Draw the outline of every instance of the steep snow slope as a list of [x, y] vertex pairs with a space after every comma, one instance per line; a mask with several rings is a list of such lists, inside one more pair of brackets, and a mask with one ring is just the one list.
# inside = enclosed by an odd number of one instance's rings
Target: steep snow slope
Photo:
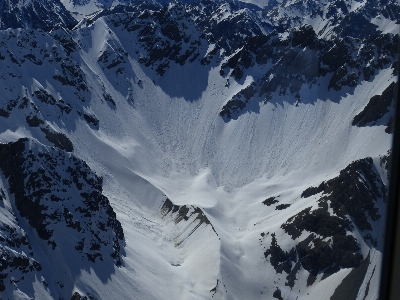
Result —
[[[391, 139], [389, 119], [393, 110], [391, 91], [397, 70], [395, 65], [397, 36], [391, 30], [375, 31], [376, 36], [347, 36], [339, 29], [326, 39], [308, 25], [286, 30], [269, 24], [254, 11], [225, 3], [204, 2], [200, 5], [174, 3], [167, 7], [138, 10], [115, 7], [85, 18], [72, 31], [60, 28], [48, 32], [26, 29], [9, 29], [1, 32], [0, 56], [2, 100], [0, 110], [2, 157], [20, 157], [1, 160], [2, 222], [2, 255], [20, 257], [17, 264], [1, 268], [5, 298], [71, 299], [87, 298], [102, 299], [261, 299], [274, 297], [280, 299], [335, 299], [352, 285], [350, 299], [374, 298], [378, 291], [383, 225], [385, 210], [384, 198]], [[40, 220], [20, 205], [23, 200], [43, 215]], [[13, 234], [28, 242], [12, 245], [6, 237]], [[20, 168], [27, 180], [14, 179], [11, 170]], [[43, 160], [35, 163], [31, 152]], [[26, 189], [31, 195], [17, 193]], [[110, 226], [102, 224], [111, 217]], [[77, 244], [72, 248], [70, 235]], [[52, 161], [59, 162], [55, 171]], [[27, 166], [19, 162], [25, 157]], [[49, 185], [42, 189], [40, 181]]]
[[[224, 85], [225, 80], [219, 76], [217, 68], [212, 68], [201, 78], [201, 68], [197, 73], [196, 86], [184, 79], [194, 70], [187, 67], [180, 68], [183, 77], [176, 81], [177, 72], [171, 67], [163, 78], [155, 78], [156, 84], [134, 65], [133, 71], [142, 83], [131, 85], [134, 110], [124, 98], [130, 94], [128, 90], [121, 95], [111, 93], [115, 100], [119, 97], [124, 101], [121, 119], [111, 118], [112, 125], [104, 124], [97, 135], [95, 144], [87, 141], [87, 137], [73, 140], [79, 154], [89, 160], [103, 160], [105, 165], [111, 154], [102, 152], [104, 140], [109, 145], [118, 144], [119, 154], [126, 158], [123, 163], [125, 168], [145, 178], [161, 190], [177, 205], [191, 204], [204, 208], [221, 241], [220, 255], [222, 260], [219, 267], [224, 285], [218, 289], [228, 291], [230, 297], [241, 299], [249, 295], [253, 298], [263, 297], [263, 294], [272, 294], [276, 287], [285, 288], [284, 282], [278, 283], [279, 276], [266, 265], [263, 269], [259, 267], [263, 252], [255, 247], [262, 232], [271, 232], [279, 230], [280, 220], [285, 220], [310, 205], [309, 201], [295, 201], [307, 187], [331, 178], [353, 161], [368, 156], [377, 158], [390, 148], [390, 136], [384, 132], [384, 127], [361, 128], [353, 127], [350, 121], [363, 107], [368, 99], [376, 92], [380, 93], [379, 82], [385, 82], [392, 77], [390, 70], [381, 73], [370, 83], [366, 82], [356, 88], [353, 94], [345, 95], [334, 102], [330, 100], [304, 101], [296, 107], [276, 96], [277, 102], [261, 105], [259, 113], [248, 113], [226, 124], [217, 113], [228, 98], [240, 89], [241, 85], [235, 83], [221, 90], [214, 87]], [[305, 282], [299, 283], [300, 292], [292, 295], [306, 295], [312, 291], [324, 299], [332, 295], [335, 288], [349, 270], [344, 268], [341, 272], [322, 281], [320, 289], [315, 286], [307, 288]], [[279, 195], [279, 202], [293, 205], [281, 212], [265, 208], [260, 204], [265, 198]], [[188, 101], [181, 95], [191, 95], [202, 79], [207, 81], [199, 99]], [[280, 237], [277, 241], [287, 249], [291, 243]], [[92, 109], [100, 120], [105, 119], [100, 109]], [[177, 97], [172, 98], [167, 94], [172, 84]], [[307, 88], [301, 98], [305, 100], [310, 92]], [[362, 253], [366, 257], [368, 253], [366, 244]], [[168, 81], [168, 72], [173, 75], [173, 79]], [[327, 90], [327, 81], [322, 86], [322, 90]], [[268, 240], [263, 240], [263, 245], [270, 246]], [[264, 282], [277, 282], [273, 287]], [[86, 157], [89, 152], [95, 157]]]

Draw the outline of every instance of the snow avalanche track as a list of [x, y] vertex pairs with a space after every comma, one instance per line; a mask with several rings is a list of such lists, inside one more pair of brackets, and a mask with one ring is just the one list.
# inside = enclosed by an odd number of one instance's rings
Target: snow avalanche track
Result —
[[[382, 71], [370, 82], [364, 82], [353, 91], [327, 92], [327, 82], [322, 78], [319, 83], [321, 91], [301, 89], [302, 103], [297, 107], [293, 105], [294, 100], [276, 95], [273, 102], [260, 105], [259, 112], [249, 112], [226, 124], [218, 114], [228, 99], [253, 81], [250, 75], [241, 82], [225, 87], [225, 79], [219, 75], [218, 65], [205, 66], [195, 63], [182, 66], [173, 65], [163, 77], [158, 77], [133, 59], [128, 60], [131, 68], [125, 83], [115, 84], [114, 79], [103, 72], [95, 60], [109, 44], [120, 45], [129, 52], [129, 39], [122, 30], [105, 37], [102, 32], [111, 32], [100, 18], [90, 30], [92, 39], [81, 53], [86, 65], [88, 80], [94, 84], [102, 82], [116, 103], [116, 108], [112, 109], [97, 99], [94, 92], [90, 108], [101, 121], [99, 130], [94, 130], [84, 122], [79, 122], [70, 138], [75, 146], [75, 152], [105, 179], [104, 191], [111, 201], [124, 228], [127, 244], [126, 268], [119, 270], [107, 285], [106, 289], [115, 284], [121, 296], [131, 295], [133, 287], [136, 299], [208, 299], [215, 292], [214, 299], [261, 299], [271, 286], [266, 283], [276, 280], [276, 274], [269, 273], [260, 247], [255, 247], [262, 231], [275, 231], [282, 222], [315, 202], [298, 197], [306, 188], [332, 178], [353, 161], [369, 156], [377, 158], [390, 148], [391, 136], [384, 133], [384, 126], [368, 127], [355, 127], [350, 124], [353, 116], [359, 113], [373, 95], [381, 93], [392, 76], [389, 69]], [[202, 209], [215, 230], [198, 230], [177, 246], [174, 242], [179, 231], [171, 225], [172, 220], [156, 219], [154, 212], [161, 208], [164, 193], [176, 205], [192, 205]], [[290, 299], [298, 298], [327, 299], [348, 271], [344, 269], [321, 283], [295, 293], [287, 291]], [[281, 197], [279, 202], [292, 204], [289, 208], [281, 211], [260, 205], [264, 199], [277, 195]], [[96, 288], [100, 296], [106, 292], [100, 283]], [[82, 276], [82, 281], [91, 280], [87, 274]], [[284, 282], [275, 282], [285, 291]]]

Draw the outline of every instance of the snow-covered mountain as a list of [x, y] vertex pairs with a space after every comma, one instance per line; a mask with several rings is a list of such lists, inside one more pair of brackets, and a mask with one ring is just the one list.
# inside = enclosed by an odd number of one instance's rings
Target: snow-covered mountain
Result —
[[161, 1], [82, 1], [8, 0], [0, 4], [0, 87], [2, 91], [0, 105], [0, 299], [338, 299], [377, 299], [382, 255], [384, 223], [393, 126], [394, 93], [397, 89], [400, 8], [397, 1]]
[[56, 26], [60, 26], [68, 28], [72, 28], [76, 23], [76, 21], [59, 0], [5, 0], [0, 3], [0, 29], [4, 30], [8, 28], [24, 28], [41, 29], [46, 31], [50, 30]]

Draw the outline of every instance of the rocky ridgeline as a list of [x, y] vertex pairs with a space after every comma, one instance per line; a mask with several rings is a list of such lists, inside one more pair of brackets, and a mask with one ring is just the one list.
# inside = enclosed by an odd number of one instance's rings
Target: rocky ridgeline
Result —
[[[40, 239], [44, 240], [53, 250], [58, 247], [65, 252], [72, 251], [81, 253], [81, 258], [93, 262], [103, 261], [106, 255], [111, 256], [117, 266], [122, 263], [121, 253], [124, 237], [122, 228], [108, 200], [102, 193], [102, 179], [95, 174], [84, 162], [72, 154], [61, 150], [41, 146], [32, 140], [21, 139], [16, 142], [0, 145], [0, 167], [9, 184], [10, 192], [14, 196], [15, 206], [20, 216], [26, 219], [31, 227], [35, 229]], [[62, 232], [71, 236], [70, 243], [65, 243]]]
[[[27, 126], [40, 129], [40, 132], [35, 131], [42, 142], [46, 141], [65, 151], [73, 152], [73, 144], [63, 132], [69, 124], [73, 126], [78, 118], [86, 122], [94, 129], [98, 129], [100, 120], [87, 108], [90, 103], [90, 94], [84, 71], [77, 53], [80, 47], [73, 39], [70, 30], [59, 28], [49, 33], [38, 30], [27, 29], [19, 30], [8, 30], [0, 32], [0, 65], [3, 71], [0, 75], [0, 81], [4, 82], [3, 100], [0, 104], [0, 119], [16, 118], [26, 122]], [[106, 101], [116, 104], [104, 88], [103, 96]], [[57, 88], [58, 92], [48, 88], [46, 82]], [[30, 76], [26, 77], [28, 71]]]
[[[193, 29], [195, 25], [186, 12], [175, 7], [164, 7], [156, 11], [147, 9], [141, 12], [137, 12], [113, 15], [109, 17], [109, 21], [116, 29], [125, 30], [137, 36], [137, 41], [139, 45], [135, 52], [139, 62], [145, 66], [154, 69], [158, 75], [163, 76], [173, 62], [180, 65], [184, 65], [187, 61], [192, 62], [199, 56], [199, 48], [201, 45], [200, 33]], [[128, 54], [124, 52], [122, 58], [108, 60], [112, 53], [105, 52], [99, 59], [103, 62], [107, 61], [107, 67], [110, 68], [123, 62], [123, 57]]]
[[[82, 20], [76, 28], [91, 26], [98, 18], [103, 17], [115, 28], [131, 33], [132, 37], [136, 36], [139, 47], [132, 56], [145, 66], [155, 70], [159, 76], [163, 76], [170, 67], [171, 63], [182, 65], [189, 63], [199, 62], [203, 65], [209, 65], [215, 57], [218, 62], [235, 52], [246, 43], [249, 37], [261, 36], [265, 30], [271, 31], [271, 27], [257, 17], [256, 13], [231, 3], [217, 3], [213, 1], [202, 1], [197, 3], [187, 4], [176, 2], [162, 7], [151, 2], [144, 2], [137, 6], [117, 6], [111, 9], [106, 9], [94, 16], [90, 16]], [[122, 55], [117, 60], [108, 58], [113, 55], [107, 51], [101, 59], [103, 63], [110, 63], [106, 67], [111, 67], [123, 62], [123, 57], [127, 56], [126, 50], [121, 48], [117, 56]], [[214, 44], [213, 51], [206, 52], [210, 44]]]
[[59, 0], [34, 0], [30, 1], [16, 0], [9, 0], [0, 2], [0, 29], [3, 30], [9, 28], [25, 28], [40, 29], [45, 31], [49, 31], [57, 25], [72, 29], [77, 23], [77, 22]]
[[271, 1], [268, 8], [263, 11], [263, 15], [270, 24], [282, 32], [294, 27], [299, 26], [304, 23], [304, 17], [307, 16], [313, 19], [320, 18], [326, 21], [325, 26], [321, 27], [318, 36], [324, 36], [328, 38], [333, 35], [340, 35], [341, 37], [358, 35], [368, 36], [376, 27], [370, 23], [371, 19], [381, 15], [390, 20], [397, 22], [400, 9], [397, 0], [387, 0], [379, 2], [371, 0], [364, 1], [363, 5], [352, 11], [351, 3], [341, 0], [326, 1], [299, 0], [295, 1], [291, 1], [282, 5], [277, 1]]
[[[361, 81], [370, 81], [381, 69], [392, 67], [395, 73], [399, 35], [381, 33], [376, 26], [370, 22], [371, 18], [377, 16], [377, 11], [372, 9], [368, 3], [357, 11], [348, 14], [349, 7], [342, 1], [336, 6], [327, 3], [319, 5], [301, 1], [295, 4], [307, 7], [301, 10], [302, 16], [320, 17], [329, 19], [328, 36], [323, 31], [317, 32], [309, 25], [303, 24], [299, 17], [293, 17], [291, 26], [285, 26], [275, 20], [280, 14], [275, 10], [255, 11], [233, 3], [219, 3], [212, 1], [202, 1], [198, 3], [185, 4], [177, 2], [163, 7], [144, 2], [144, 10], [122, 6], [106, 10], [94, 17], [90, 17], [80, 22], [80, 27], [89, 26], [98, 18], [104, 17], [116, 28], [130, 32], [135, 36], [140, 47], [133, 54], [120, 47], [112, 47], [110, 51], [106, 50], [99, 59], [106, 69], [115, 68], [115, 74], [122, 77], [129, 55], [133, 56], [146, 67], [151, 68], [160, 76], [164, 75], [173, 63], [180, 65], [199, 62], [204, 66], [215, 64], [220, 65], [220, 75], [230, 80], [242, 81], [247, 74], [252, 75], [252, 68], [265, 69], [264, 75], [254, 79], [253, 83], [232, 97], [221, 110], [220, 115], [227, 122], [233, 118], [237, 118], [245, 111], [251, 101], [262, 102], [271, 101], [274, 95], [297, 97], [296, 106], [301, 100], [300, 90], [304, 86], [311, 88], [319, 83], [319, 79], [328, 76], [329, 80], [328, 90], [339, 91], [346, 87], [353, 90]], [[384, 12], [390, 20], [399, 7], [395, 2], [387, 4], [388, 10], [378, 9]]]
[[[345, 14], [348, 9], [343, 2], [334, 9], [331, 4], [328, 8], [308, 3], [307, 9], [302, 13], [330, 19], [330, 33], [328, 37], [314, 30], [310, 25], [301, 25], [284, 29], [271, 21], [273, 9], [265, 14], [259, 11], [253, 11], [231, 3], [218, 3], [211, 1], [189, 4], [175, 3], [162, 7], [149, 3], [144, 10], [122, 6], [106, 10], [95, 16], [82, 21], [80, 27], [89, 26], [98, 18], [105, 17], [115, 28], [126, 31], [136, 36], [139, 47], [134, 53], [129, 53], [121, 47], [113, 47], [103, 52], [99, 60], [103, 68], [114, 69], [115, 75], [123, 77], [129, 55], [133, 56], [146, 67], [151, 68], [160, 76], [164, 75], [173, 63], [180, 65], [199, 62], [204, 66], [212, 64], [220, 64], [220, 76], [227, 77], [227, 85], [231, 79], [241, 82], [247, 74], [252, 75], [252, 68], [265, 68], [264, 76], [254, 79], [253, 83], [232, 97], [221, 110], [220, 115], [227, 122], [232, 118], [238, 118], [246, 109], [251, 101], [262, 102], [271, 101], [274, 95], [297, 97], [296, 106], [301, 100], [300, 90], [304, 86], [311, 88], [319, 83], [319, 79], [328, 75], [329, 81], [328, 90], [339, 92], [344, 87], [354, 89], [361, 81], [370, 81], [381, 69], [392, 67], [395, 73], [399, 35], [383, 34], [368, 20], [377, 14], [367, 11], [372, 11], [367, 5], [357, 12]], [[397, 5], [393, 3], [388, 6], [395, 13]], [[357, 28], [350, 35], [347, 28]]]
[[[100, 18], [104, 18], [112, 29], [128, 32], [135, 41], [136, 49], [125, 49], [109, 40], [109, 47], [102, 52], [98, 61], [104, 72], [123, 81], [131, 77], [126, 73], [130, 71], [129, 57], [152, 69], [160, 76], [164, 76], [172, 64], [181, 65], [201, 62], [203, 66], [219, 64], [220, 74], [228, 80], [242, 81], [253, 68], [265, 69], [264, 74], [233, 96], [220, 111], [221, 117], [226, 121], [240, 117], [250, 106], [250, 102], [270, 102], [275, 95], [295, 97], [297, 106], [302, 100], [300, 90], [305, 87], [311, 88], [317, 85], [322, 77], [329, 77], [328, 90], [340, 92], [343, 88], [354, 89], [361, 81], [370, 81], [382, 69], [392, 67], [395, 73], [399, 36], [380, 32], [377, 26], [371, 23], [371, 18], [381, 14], [391, 20], [395, 20], [396, 12], [400, 11], [398, 3], [391, 1], [381, 4], [373, 9], [369, 0], [351, 14], [349, 5], [342, 1], [316, 3], [311, 1], [298, 1], [284, 7], [277, 5], [264, 10], [252, 10], [235, 3], [208, 1], [189, 3], [174, 2], [164, 6], [152, 1], [145, 1], [131, 5], [117, 5], [85, 18], [76, 27], [77, 31], [89, 27]], [[87, 101], [89, 88], [80, 61], [71, 54], [79, 50], [79, 43], [73, 31], [60, 27], [60, 22], [53, 21], [51, 35], [61, 49], [54, 48], [39, 52], [34, 50], [36, 41], [28, 41], [34, 34], [30, 31], [25, 40], [19, 33], [19, 41], [27, 49], [0, 49], [0, 59], [8, 58], [20, 67], [27, 61], [41, 66], [47, 58], [54, 65], [56, 70], [51, 78], [70, 88], [81, 102]], [[329, 20], [326, 27], [317, 32], [309, 25], [302, 23], [305, 16]], [[105, 100], [113, 105], [114, 101], [106, 90], [102, 93]], [[282, 22], [281, 16], [287, 11], [291, 11], [292, 18], [285, 17], [289, 22]], [[17, 71], [12, 76], [21, 76]], [[96, 122], [88, 122], [95, 126]]]
[[[38, 278], [43, 266], [33, 258], [34, 254], [33, 249], [26, 233], [19, 225], [17, 220], [8, 206], [10, 202], [8, 193], [2, 188], [0, 190], [0, 210], [2, 217], [0, 224], [0, 293], [4, 296], [9, 295], [8, 292], [12, 291], [19, 286], [30, 280], [33, 282], [35, 274]], [[6, 216], [8, 217], [6, 221]]]
[[224, 62], [221, 66], [221, 76], [229, 76], [238, 81], [242, 79], [247, 70], [257, 66], [273, 65], [263, 77], [255, 81], [232, 97], [221, 110], [220, 114], [226, 122], [233, 118], [237, 118], [251, 101], [273, 101], [273, 95], [286, 96], [293, 96], [297, 99], [296, 106], [301, 100], [300, 89], [304, 86], [311, 88], [318, 84], [320, 78], [328, 76], [329, 80], [328, 90], [339, 91], [345, 87], [354, 88], [362, 81], [369, 81], [382, 69], [392, 67], [394, 72], [398, 55], [396, 50], [399, 44], [399, 35], [375, 33], [364, 39], [349, 37], [338, 37], [328, 40], [319, 38], [310, 25], [303, 25], [292, 30], [289, 36], [284, 38], [276, 31], [261, 37], [250, 38], [243, 48]]
[[[360, 245], [352, 232], [359, 232], [365, 241], [371, 248], [382, 247], [382, 245], [378, 245], [379, 233], [374, 231], [374, 224], [380, 220], [381, 214], [378, 208], [385, 199], [386, 195], [386, 188], [382, 181], [378, 172], [375, 167], [371, 158], [366, 158], [354, 162], [340, 172], [338, 176], [330, 180], [322, 182], [318, 187], [310, 187], [301, 194], [301, 198], [317, 197], [318, 208], [309, 207], [291, 217], [281, 225], [281, 229], [295, 241], [296, 246], [285, 252], [280, 245], [275, 233], [271, 233], [271, 244], [264, 254], [274, 268], [277, 273], [287, 273], [285, 285], [293, 288], [296, 280], [296, 274], [302, 269], [308, 270], [309, 274], [307, 285], [311, 285], [316, 281], [318, 274], [323, 274], [320, 280], [324, 279], [343, 268], [358, 268], [365, 259], [361, 253]], [[266, 205], [273, 205], [279, 201], [273, 197], [264, 201]], [[264, 232], [261, 236], [266, 237]]]
[[372, 97], [368, 103], [360, 113], [355, 116], [352, 122], [352, 125], [361, 127], [366, 126], [382, 125], [383, 118], [389, 115], [389, 119], [384, 122], [386, 126], [385, 132], [389, 133], [393, 133], [394, 123], [394, 116], [393, 116], [395, 100], [395, 95], [398, 90], [398, 82], [395, 84], [393, 81], [383, 92], [381, 95], [376, 95]]
[[182, 243], [185, 239], [189, 238], [192, 234], [204, 224], [204, 226], [211, 226], [212, 230], [218, 235], [215, 230], [213, 226], [204, 213], [200, 208], [194, 206], [182, 205], [184, 206], [175, 205], [167, 198], [164, 202], [160, 210], [161, 214], [165, 217], [172, 218], [175, 224], [180, 224], [178, 223], [187, 221], [191, 224], [184, 226], [188, 228], [192, 228], [186, 234], [176, 245], [177, 246]]

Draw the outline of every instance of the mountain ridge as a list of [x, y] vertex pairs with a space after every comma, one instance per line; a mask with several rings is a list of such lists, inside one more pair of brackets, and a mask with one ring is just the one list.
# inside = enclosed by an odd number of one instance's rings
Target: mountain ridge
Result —
[[[56, 18], [43, 28], [31, 28], [32, 21], [24, 20], [0, 31], [0, 87], [3, 91], [0, 105], [1, 197], [1, 252], [6, 257], [16, 257], [1, 266], [1, 298], [76, 299], [99, 299], [112, 298], [143, 299], [200, 298], [235, 299], [272, 297], [286, 299], [326, 299], [336, 296], [343, 287], [340, 282], [361, 282], [354, 298], [372, 296], [378, 292], [386, 188], [391, 141], [390, 120], [393, 114], [398, 37], [394, 32], [395, 15], [371, 11], [370, 2], [346, 2], [335, 9], [326, 2], [315, 8], [311, 2], [309, 15], [295, 14], [283, 23], [283, 12], [304, 2], [268, 3], [269, 7], [255, 8], [238, 3], [202, 1], [190, 3], [173, 2], [164, 6], [151, 2], [130, 6], [95, 7], [101, 11], [81, 17], [69, 27]], [[317, 20], [319, 8], [328, 25], [325, 30], [309, 20], [314, 15]], [[348, 34], [348, 28], [360, 17], [367, 26]], [[97, 2], [81, 2], [92, 9]], [[389, 2], [392, 11], [396, 11], [396, 2]]]

